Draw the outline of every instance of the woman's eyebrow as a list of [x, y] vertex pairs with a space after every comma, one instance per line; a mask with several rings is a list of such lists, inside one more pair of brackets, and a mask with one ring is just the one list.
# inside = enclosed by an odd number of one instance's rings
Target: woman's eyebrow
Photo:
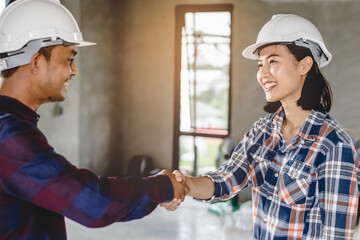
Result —
[[[272, 57], [279, 57], [279, 55], [277, 54], [271, 54], [267, 56], [263, 59], [268, 59]], [[259, 60], [260, 60], [260, 59], [259, 58]]]

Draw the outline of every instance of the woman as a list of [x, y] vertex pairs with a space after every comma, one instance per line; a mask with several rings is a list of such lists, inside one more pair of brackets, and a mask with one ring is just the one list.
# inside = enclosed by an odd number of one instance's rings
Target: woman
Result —
[[[328, 83], [319, 70], [331, 61], [331, 55], [325, 46], [321, 35], [315, 26], [307, 20], [295, 15], [287, 14], [285, 15], [275, 15], [260, 31], [256, 43], [245, 49], [243, 53], [244, 57], [257, 60], [259, 68], [257, 75], [258, 82], [264, 90], [267, 102], [265, 109], [270, 113], [258, 120], [233, 152], [231, 159], [221, 166], [217, 171], [195, 178], [184, 176], [178, 171], [174, 172], [179, 182], [184, 180], [188, 188], [188, 195], [208, 202], [223, 201], [232, 197], [247, 186], [252, 184], [253, 214], [253, 239], [352, 239], [356, 220], [359, 170], [359, 162], [351, 141], [343, 128], [329, 115], [332, 99], [332, 94]], [[181, 201], [175, 199], [169, 203], [161, 204], [169, 210], [175, 210]]]

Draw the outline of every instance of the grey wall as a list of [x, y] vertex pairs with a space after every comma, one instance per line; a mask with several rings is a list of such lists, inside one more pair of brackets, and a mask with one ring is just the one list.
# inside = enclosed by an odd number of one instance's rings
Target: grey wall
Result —
[[[55, 150], [66, 157], [69, 161], [78, 166], [80, 157], [79, 153], [80, 143], [79, 135], [80, 133], [79, 129], [80, 89], [80, 77], [74, 77], [71, 82], [68, 90], [66, 100], [60, 103], [52, 103], [46, 104], [40, 107], [39, 112], [40, 116], [39, 127], [45, 134], [50, 144], [54, 146]], [[69, 8], [76, 19], [80, 19], [80, 1], [76, 0], [65, 0], [61, 2], [66, 5], [67, 8]], [[81, 66], [78, 59], [75, 60], [79, 71], [82, 71]], [[62, 110], [62, 115], [58, 112]]]
[[64, 114], [60, 116], [53, 116], [54, 104], [41, 109], [42, 116], [40, 126], [56, 149], [76, 165], [88, 167], [101, 174], [121, 175], [125, 174], [128, 160], [135, 154], [148, 154], [154, 159], [156, 167], [165, 168], [172, 168], [172, 153], [174, 89], [175, 8], [176, 4], [203, 4], [230, 3], [234, 5], [233, 19], [232, 68], [232, 135], [238, 142], [256, 119], [264, 114], [262, 107], [265, 101], [263, 93], [256, 80], [257, 63], [242, 58], [241, 53], [244, 48], [255, 41], [258, 32], [274, 13], [295, 13], [307, 18], [317, 26], [322, 33], [328, 48], [333, 53], [333, 61], [322, 70], [331, 84], [334, 92], [334, 104], [331, 113], [342, 125], [360, 131], [360, 70], [358, 66], [360, 58], [359, 42], [360, 32], [360, 1], [335, 2], [317, 1], [271, 3], [258, 0], [170, 0], [86, 0], [61, 0], [77, 18], [86, 39], [98, 42], [98, 46], [81, 49], [77, 62], [80, 69], [80, 75], [71, 84], [67, 99], [63, 104]]

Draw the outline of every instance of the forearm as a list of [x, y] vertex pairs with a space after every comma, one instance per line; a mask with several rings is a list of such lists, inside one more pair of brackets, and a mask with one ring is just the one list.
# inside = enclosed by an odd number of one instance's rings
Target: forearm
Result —
[[[78, 171], [87, 172], [88, 176], [86, 182], [80, 191], [82, 192], [76, 196], [76, 200], [70, 204], [74, 206], [72, 212], [58, 212], [61, 214], [83, 225], [90, 227], [103, 227], [119, 221], [128, 221], [141, 218], [151, 213], [160, 202], [171, 200], [173, 197], [172, 185], [168, 177], [161, 175], [144, 178], [138, 177], [131, 177], [121, 178], [113, 177], [109, 178], [103, 177], [99, 177], [85, 169], [77, 170], [79, 176], [83, 175]], [[84, 217], [89, 215], [93, 216], [92, 218]], [[67, 191], [71, 193], [71, 188]]]
[[[142, 189], [129, 200], [130, 205], [121, 207], [123, 201], [120, 201], [116, 204], [122, 208], [128, 208], [128, 213], [124, 216], [119, 216], [121, 221], [127, 221], [141, 218], [149, 214], [156, 208], [157, 204], [162, 202], [171, 200], [173, 198], [174, 194], [171, 181], [167, 176], [163, 175], [159, 175], [155, 176], [151, 176], [146, 178], [138, 178], [138, 179], [133, 186], [133, 189], [128, 185], [126, 190], [130, 191], [134, 190], [135, 188]], [[109, 215], [116, 213], [108, 212]]]
[[214, 194], [215, 189], [213, 181], [210, 178], [206, 177], [190, 177], [186, 176], [185, 178], [185, 182], [187, 186], [189, 191], [188, 191], [187, 195], [200, 199], [210, 199]]

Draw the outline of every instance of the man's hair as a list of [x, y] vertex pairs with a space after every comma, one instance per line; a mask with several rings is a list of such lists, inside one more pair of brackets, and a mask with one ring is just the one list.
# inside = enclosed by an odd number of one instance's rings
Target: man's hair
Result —
[[[309, 49], [304, 47], [296, 46], [292, 44], [284, 44], [295, 57], [299, 62], [307, 56], [312, 57], [313, 61], [313, 65], [307, 74], [302, 90], [300, 100], [299, 98], [296, 104], [306, 110], [325, 111], [329, 112], [331, 108], [333, 96], [330, 86], [328, 82], [322, 74]], [[281, 105], [281, 101], [275, 102], [267, 102], [263, 109], [267, 112], [274, 114]], [[257, 50], [260, 51], [261, 49]]]
[[[48, 47], [44, 47], [42, 48], [37, 52], [43, 55], [47, 61], [50, 61], [52, 49], [56, 46], [50, 46]], [[20, 67], [14, 67], [16, 68], [9, 69], [1, 72], [1, 77], [4, 78], [8, 78], [12, 76], [18, 69]]]
[[19, 67], [14, 67], [16, 68], [12, 68], [7, 70], [1, 71], [1, 77], [4, 78], [8, 78], [10, 77], [17, 71]]

